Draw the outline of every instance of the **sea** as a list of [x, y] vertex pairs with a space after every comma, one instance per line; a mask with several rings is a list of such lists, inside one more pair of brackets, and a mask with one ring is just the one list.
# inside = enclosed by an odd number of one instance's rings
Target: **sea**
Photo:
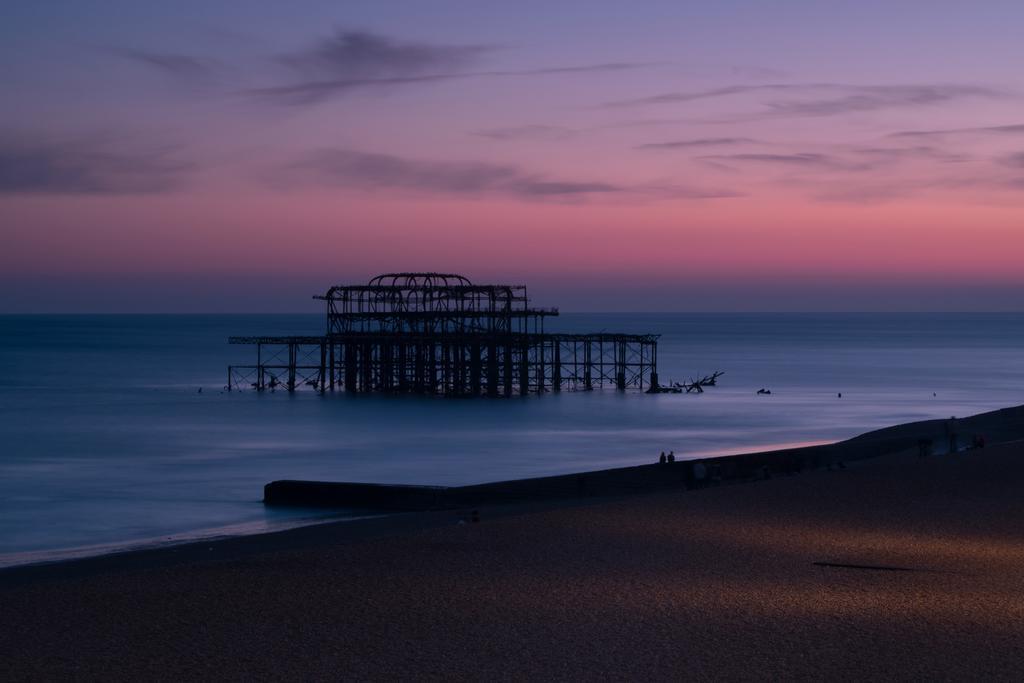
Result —
[[835, 441], [896, 423], [969, 414], [1024, 403], [1024, 314], [667, 314], [564, 314], [548, 323], [548, 331], [660, 333], [658, 358], [661, 383], [683, 382], [722, 370], [718, 383], [701, 394], [648, 394], [608, 389], [511, 398], [467, 400], [432, 397], [318, 394], [314, 391], [225, 391], [228, 364], [253, 364], [254, 348], [227, 344], [229, 335], [321, 334], [325, 323], [321, 315], [154, 315], [0, 316], [0, 566], [50, 561], [195, 540], [256, 533], [359, 515], [354, 511], [266, 509], [261, 502], [263, 485], [277, 479], [456, 485], [650, 463], [669, 450], [682, 459]]

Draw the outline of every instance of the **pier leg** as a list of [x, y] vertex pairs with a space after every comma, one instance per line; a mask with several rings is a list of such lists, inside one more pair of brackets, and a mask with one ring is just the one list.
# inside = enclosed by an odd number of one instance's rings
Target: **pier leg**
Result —
[[558, 393], [561, 389], [561, 362], [560, 355], [561, 343], [556, 340], [553, 343], [553, 357], [552, 380], [552, 391]]
[[545, 362], [546, 345], [544, 341], [540, 341], [537, 346], [537, 351], [538, 355], [536, 360], [537, 366], [537, 370], [536, 374], [537, 380], [537, 385], [536, 390], [538, 394], [542, 394], [546, 391]]
[[390, 393], [394, 391], [394, 347], [389, 343], [384, 343], [380, 345], [381, 361], [381, 389], [386, 392]]
[[297, 361], [297, 351], [296, 344], [290, 343], [288, 346], [288, 381], [287, 386], [289, 393], [295, 390], [296, 369]]
[[593, 389], [592, 372], [592, 353], [591, 342], [588, 341], [584, 343], [584, 388], [589, 391]]
[[519, 384], [520, 396], [527, 396], [529, 393], [529, 373], [530, 369], [529, 348], [528, 344], [522, 344], [520, 350]]
[[504, 394], [507, 398], [513, 394], [513, 349], [511, 344], [503, 344], [504, 356]]
[[628, 368], [625, 360], [626, 344], [620, 342], [615, 345], [615, 384], [617, 389], [621, 391], [625, 390], [627, 379], [627, 374]]
[[362, 372], [361, 383], [361, 390], [365, 392], [370, 392], [377, 388], [374, 381], [373, 348], [369, 342], [365, 342], [362, 346], [360, 359]]
[[417, 343], [415, 347], [415, 360], [414, 389], [416, 393], [425, 393], [425, 361], [423, 344]]
[[454, 389], [454, 384], [452, 374], [451, 353], [452, 349], [450, 345], [443, 343], [440, 347], [440, 383], [441, 393], [448, 394]]
[[650, 347], [650, 371], [651, 375], [650, 384], [651, 389], [656, 390], [659, 388], [659, 384], [657, 370], [657, 345], [653, 343]]
[[344, 365], [344, 387], [346, 391], [354, 393], [357, 391], [356, 371], [356, 352], [355, 345], [350, 342], [343, 345]]
[[398, 390], [402, 392], [408, 391], [409, 383], [409, 371], [407, 357], [408, 344], [404, 341], [400, 341], [397, 348], [398, 352], [398, 376], [397, 380], [398, 384]]
[[320, 347], [319, 388], [320, 393], [323, 394], [326, 388], [326, 351], [327, 351], [325, 342], [321, 342]]
[[329, 359], [329, 389], [333, 392], [335, 388], [335, 374], [336, 370], [335, 359], [335, 345], [332, 340], [330, 344]]
[[444, 393], [444, 363], [446, 350], [441, 344], [433, 344], [431, 348], [431, 365], [432, 369], [431, 373], [432, 389], [432, 393]]
[[262, 363], [262, 344], [257, 343], [257, 391], [262, 391], [265, 387], [264, 367]]
[[473, 396], [479, 396], [481, 391], [481, 348], [479, 343], [473, 343], [470, 350], [470, 378], [471, 392]]
[[499, 391], [499, 368], [497, 354], [497, 345], [491, 342], [488, 347], [487, 370], [487, 394], [490, 396], [497, 396]]

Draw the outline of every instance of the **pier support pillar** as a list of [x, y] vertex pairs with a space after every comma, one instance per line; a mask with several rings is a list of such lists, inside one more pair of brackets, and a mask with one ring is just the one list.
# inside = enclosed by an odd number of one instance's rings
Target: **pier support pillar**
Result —
[[291, 342], [288, 346], [288, 373], [287, 388], [290, 392], [295, 390], [297, 357], [297, 345]]
[[520, 348], [519, 384], [520, 396], [527, 396], [529, 393], [529, 372], [530, 368], [529, 355], [529, 347], [524, 343]]
[[591, 342], [588, 341], [584, 343], [584, 388], [589, 391], [593, 389], [592, 372], [592, 353]]
[[333, 341], [330, 343], [329, 356], [329, 388], [332, 392], [335, 388], [335, 375], [336, 371], [335, 358], [335, 345]]
[[326, 388], [327, 381], [326, 377], [327, 357], [326, 359], [327, 349], [326, 342], [321, 342], [320, 345], [319, 389], [319, 393], [323, 394]]
[[561, 344], [556, 340], [553, 344], [553, 356], [552, 379], [552, 392], [560, 392], [561, 388], [561, 367], [560, 350]]
[[258, 391], [262, 391], [265, 387], [264, 368], [262, 361], [262, 344], [257, 343], [257, 380], [256, 382]]
[[344, 387], [347, 392], [355, 393], [357, 390], [356, 371], [357, 367], [356, 358], [356, 350], [354, 344], [350, 343], [346, 343], [343, 347], [344, 363]]
[[499, 369], [497, 353], [497, 345], [493, 342], [488, 345], [487, 370], [487, 394], [490, 396], [497, 396], [499, 392]]
[[481, 392], [481, 376], [482, 372], [481, 361], [481, 347], [479, 343], [472, 343], [470, 350], [470, 391], [473, 396], [479, 396]]
[[504, 394], [507, 398], [513, 394], [513, 348], [510, 343], [506, 343], [502, 347], [504, 351]]

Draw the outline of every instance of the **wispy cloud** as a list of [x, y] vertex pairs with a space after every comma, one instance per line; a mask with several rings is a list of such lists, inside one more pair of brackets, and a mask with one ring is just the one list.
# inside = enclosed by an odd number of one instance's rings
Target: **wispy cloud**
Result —
[[814, 201], [834, 203], [875, 204], [906, 199], [924, 194], [937, 192], [948, 198], [952, 193], [969, 192], [974, 202], [984, 202], [996, 197], [999, 202], [1005, 202], [1005, 193], [1018, 191], [1024, 187], [1022, 179], [991, 171], [975, 172], [968, 174], [910, 178], [892, 178], [884, 180], [865, 179], [858, 182], [827, 180], [819, 182], [809, 180], [800, 184]]
[[887, 182], [829, 183], [812, 183], [804, 186], [809, 193], [809, 198], [815, 202], [853, 204], [879, 204], [909, 198], [933, 187], [931, 184], [918, 181], [891, 180]]
[[404, 42], [372, 33], [353, 31], [340, 31], [330, 38], [319, 41], [309, 49], [280, 57], [279, 61], [301, 77], [297, 80], [274, 86], [250, 89], [248, 93], [265, 100], [282, 104], [305, 105], [315, 104], [359, 90], [389, 88], [470, 78], [543, 76], [614, 72], [646, 67], [651, 63], [614, 62], [508, 70], [482, 70], [477, 65], [497, 47], [489, 45], [450, 45]]
[[768, 110], [761, 116], [770, 117], [784, 117], [827, 116], [852, 113], [860, 113], [890, 108], [926, 106], [940, 104], [971, 97], [992, 98], [1006, 97], [1005, 92], [983, 86], [961, 85], [909, 85], [905, 86], [862, 86], [849, 89], [849, 93], [838, 97], [807, 100], [783, 101], [764, 103]]
[[448, 81], [466, 77], [460, 74], [438, 74], [433, 75], [370, 79], [333, 80], [327, 81], [307, 81], [286, 85], [248, 89], [248, 94], [267, 102], [288, 105], [307, 105], [318, 104], [335, 97], [343, 96], [353, 91], [369, 89], [384, 89], [400, 86]]
[[973, 201], [1005, 201], [1005, 193], [1020, 190], [1019, 170], [1024, 168], [1024, 152], [1004, 156], [993, 160], [969, 156], [935, 146], [887, 147], [856, 147], [833, 145], [825, 152], [801, 152], [770, 154], [707, 155], [696, 159], [724, 170], [735, 171], [749, 165], [774, 167], [780, 172], [771, 176], [755, 175], [755, 182], [795, 189], [812, 201], [869, 204], [896, 201], [928, 193], [942, 193], [945, 197], [957, 193], [969, 193]]
[[[866, 112], [890, 108], [928, 106], [971, 97], [1000, 98], [1009, 96], [1007, 92], [986, 86], [955, 84], [861, 85], [833, 83], [738, 85], [693, 92], [672, 92], [647, 97], [606, 103], [607, 107], [625, 107], [680, 103], [754, 93], [805, 93], [811, 96], [796, 99], [762, 101], [765, 111], [728, 118], [731, 122], [769, 118], [800, 117], [817, 117]], [[818, 93], [829, 96], [812, 97]]]
[[446, 45], [397, 41], [388, 37], [361, 31], [338, 31], [333, 36], [318, 41], [308, 49], [281, 57], [280, 62], [309, 77], [345, 80], [360, 80], [406, 78], [431, 73], [459, 71], [475, 64], [488, 52], [494, 50], [494, 46], [478, 45]]
[[577, 195], [595, 193], [619, 193], [625, 188], [610, 183], [595, 181], [552, 180], [537, 174], [526, 172], [514, 166], [484, 162], [466, 161], [427, 161], [410, 159], [392, 155], [366, 152], [349, 149], [322, 149], [291, 165], [290, 170], [322, 184], [364, 189], [385, 188], [401, 188], [424, 191], [459, 194], [509, 194], [523, 196]]
[[636, 128], [670, 126], [674, 126], [683, 123], [688, 123], [689, 119], [675, 117], [671, 118], [651, 118], [626, 120], [613, 122], [597, 126], [598, 129]]
[[718, 163], [747, 163], [764, 164], [794, 168], [851, 170], [858, 167], [840, 158], [825, 154], [807, 153], [773, 154], [747, 153], [743, 154], [731, 154], [709, 155], [698, 157], [698, 159]]
[[738, 145], [743, 144], [757, 144], [758, 141], [750, 138], [740, 137], [719, 137], [715, 138], [705, 138], [642, 144], [635, 149], [660, 150], [690, 149], [697, 148]]
[[771, 166], [795, 172], [806, 171], [810, 172], [853, 173], [881, 170], [901, 164], [914, 162], [950, 164], [969, 161], [971, 157], [932, 146], [896, 147], [853, 147], [834, 145], [829, 147], [827, 152], [750, 153], [705, 155], [695, 158], [718, 168], [727, 169], [748, 165]]
[[746, 79], [752, 79], [775, 80], [788, 77], [790, 74], [782, 70], [769, 67], [745, 65], [733, 65], [727, 68], [730, 75], [735, 78]]
[[873, 160], [880, 163], [894, 163], [906, 160], [936, 161], [943, 163], [958, 163], [968, 161], [971, 157], [967, 155], [942, 149], [932, 146], [914, 146], [912, 147], [865, 147], [855, 148], [851, 151], [860, 157]]
[[1000, 158], [999, 161], [1002, 165], [1013, 168], [1024, 169], [1024, 152], [1019, 152], [1007, 155]]
[[736, 85], [691, 92], [672, 92], [639, 98], [608, 102], [603, 106], [612, 107], [625, 107], [645, 105], [680, 103], [760, 91], [775, 91], [826, 87], [830, 84], [761, 84], [759, 85]]
[[888, 136], [894, 138], [918, 138], [939, 137], [951, 135], [970, 134], [1013, 135], [1019, 135], [1024, 134], [1024, 124], [1010, 124], [1006, 125], [945, 129], [901, 131], [893, 133]]
[[65, 142], [41, 140], [26, 142], [24, 137], [12, 137], [0, 139], [0, 194], [133, 194], [166, 192], [178, 188], [186, 176], [195, 166], [191, 163], [173, 159], [167, 150], [145, 151], [128, 151], [115, 149], [113, 145], [94, 140]]
[[317, 151], [283, 169], [284, 175], [295, 182], [364, 190], [387, 189], [401, 189], [420, 192], [480, 196], [487, 195], [504, 195], [527, 199], [583, 199], [590, 196], [657, 196], [661, 198], [703, 198], [735, 196], [735, 193], [672, 185], [631, 186], [596, 180], [552, 178], [511, 165], [472, 161], [427, 161], [349, 149], [331, 149]]
[[212, 61], [184, 54], [159, 52], [143, 50], [123, 48], [117, 48], [112, 51], [117, 55], [134, 62], [139, 63], [179, 79], [191, 81], [196, 81], [209, 78], [215, 69]]
[[533, 141], [554, 141], [566, 139], [576, 134], [574, 129], [564, 127], [538, 124], [528, 124], [530, 125], [515, 126], [486, 129], [475, 131], [475, 135], [497, 141], [528, 140]]
[[443, 81], [459, 78], [496, 47], [484, 45], [450, 45], [402, 41], [369, 32], [337, 30], [332, 36], [318, 40], [307, 49], [280, 56], [277, 61], [290, 69], [298, 78], [281, 85], [252, 89], [248, 92], [263, 99], [291, 105], [313, 104], [360, 89], [389, 87]]
[[305, 105], [318, 104], [334, 97], [343, 96], [352, 92], [371, 89], [387, 89], [399, 86], [442, 82], [473, 78], [544, 76], [564, 74], [596, 73], [646, 67], [646, 62], [631, 65], [608, 64], [517, 70], [497, 70], [431, 74], [415, 76], [366, 79], [342, 79], [300, 82], [287, 85], [249, 89], [248, 93], [266, 101], [290, 105]]
[[481, 72], [475, 75], [514, 76], [549, 75], [591, 73], [602, 73], [633, 70], [657, 65], [660, 62], [607, 62], [595, 64], [536, 68], [532, 69], [512, 70]]

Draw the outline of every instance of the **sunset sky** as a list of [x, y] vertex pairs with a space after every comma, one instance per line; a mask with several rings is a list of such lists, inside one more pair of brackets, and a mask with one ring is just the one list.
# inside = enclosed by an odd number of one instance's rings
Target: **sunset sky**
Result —
[[1024, 306], [1024, 5], [1018, 1], [652, 2], [279, 2], [43, 1], [8, 4], [0, 28], [0, 312], [259, 312], [319, 310], [309, 296], [333, 284], [361, 282], [382, 271], [437, 270], [463, 273], [476, 281], [527, 283], [536, 303], [572, 310], [648, 311], [1021, 310]]

